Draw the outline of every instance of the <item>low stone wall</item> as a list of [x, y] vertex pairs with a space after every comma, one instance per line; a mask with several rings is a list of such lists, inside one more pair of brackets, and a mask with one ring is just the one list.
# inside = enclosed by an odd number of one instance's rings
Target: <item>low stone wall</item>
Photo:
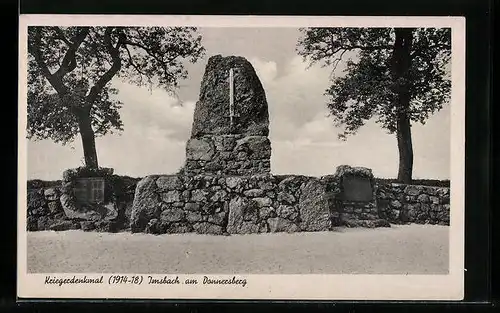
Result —
[[415, 185], [393, 184], [379, 184], [377, 190], [377, 195], [379, 211], [379, 215], [392, 223], [397, 224], [411, 223], [449, 225], [450, 219], [450, 188]]
[[[214, 234], [238, 234], [270, 232], [325, 231], [337, 226], [360, 227], [374, 227], [387, 226], [387, 221], [393, 224], [404, 224], [411, 223], [449, 225], [450, 215], [450, 189], [446, 187], [437, 187], [395, 184], [376, 184], [375, 194], [377, 205], [375, 209], [370, 203], [364, 208], [355, 203], [340, 203], [339, 197], [341, 193], [339, 179], [334, 175], [328, 175], [320, 178], [288, 175], [279, 176], [267, 175], [237, 176], [205, 175], [185, 176], [181, 175], [149, 176], [137, 183], [130, 179], [122, 184], [124, 187], [120, 197], [119, 218], [112, 220], [101, 220], [91, 221], [67, 217], [61, 204], [61, 188], [37, 186], [28, 188], [27, 231], [46, 230], [61, 230], [78, 229], [109, 232], [130, 230], [134, 232], [163, 233], [175, 233], [192, 232]], [[124, 180], [117, 177], [116, 181]]]
[[51, 188], [42, 188], [28, 189], [27, 194], [27, 231], [50, 230], [59, 230], [78, 229], [80, 228], [80, 224], [69, 219], [67, 219], [63, 210], [59, 199], [60, 193], [60, 188], [55, 187]]
[[97, 216], [89, 219], [88, 217], [95, 215], [97, 211], [93, 213], [79, 212], [79, 210], [67, 210], [73, 201], [68, 201], [68, 195], [70, 195], [70, 187], [66, 176], [59, 186], [44, 187], [43, 184], [32, 184], [28, 183], [27, 198], [27, 231], [38, 231], [51, 230], [60, 231], [74, 229], [81, 229], [85, 231], [116, 232], [127, 230], [130, 226], [130, 218], [137, 179], [115, 175], [108, 176], [108, 182], [111, 187], [106, 190], [111, 202], [116, 209], [116, 214], [107, 217]]
[[137, 186], [131, 217], [131, 228], [132, 232], [165, 233], [176, 233], [191, 232], [213, 234], [243, 234], [273, 232], [319, 231], [329, 230], [331, 226], [330, 213], [330, 203], [327, 199], [325, 185], [319, 178], [300, 176], [275, 176], [269, 175], [235, 176], [200, 175], [194, 176], [170, 175], [168, 176], [149, 176], [140, 181]]

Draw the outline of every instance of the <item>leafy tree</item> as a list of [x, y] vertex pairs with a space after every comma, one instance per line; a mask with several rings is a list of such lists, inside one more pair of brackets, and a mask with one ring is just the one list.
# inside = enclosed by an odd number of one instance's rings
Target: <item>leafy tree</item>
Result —
[[448, 68], [451, 52], [451, 30], [446, 28], [308, 28], [302, 30], [297, 45], [297, 52], [312, 65], [319, 62], [323, 67], [330, 67], [334, 70], [345, 57], [347, 52], [356, 56], [346, 59], [345, 76], [332, 78], [332, 85], [324, 92], [329, 99], [327, 105], [337, 127], [344, 126], [344, 132], [338, 136], [342, 139], [355, 133], [368, 120], [372, 118], [390, 133], [396, 133], [399, 153], [399, 163], [398, 180], [407, 183], [412, 181], [413, 151], [411, 133], [411, 123], [418, 122], [424, 124], [427, 118], [449, 101], [451, 85]]
[[95, 137], [104, 135], [115, 130], [121, 131], [123, 126], [119, 112], [121, 104], [111, 97], [119, 91], [110, 87], [109, 83], [115, 76], [139, 86], [154, 85], [172, 92], [178, 85], [178, 81], [187, 77], [187, 72], [182, 62], [186, 59], [193, 63], [204, 55], [204, 49], [201, 45], [201, 36], [196, 34], [196, 28], [185, 27], [28, 27], [28, 138], [41, 139], [49, 139], [65, 144], [72, 141], [77, 134], [81, 135], [86, 168], [99, 168], [95, 144]]

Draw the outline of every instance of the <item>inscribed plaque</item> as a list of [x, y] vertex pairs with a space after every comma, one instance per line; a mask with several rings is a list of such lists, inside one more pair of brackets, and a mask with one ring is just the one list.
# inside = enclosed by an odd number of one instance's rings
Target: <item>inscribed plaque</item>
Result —
[[369, 178], [356, 176], [352, 175], [345, 175], [342, 180], [343, 184], [343, 199], [347, 201], [365, 202], [369, 202], [373, 200], [373, 191], [371, 182]]
[[83, 203], [100, 203], [104, 202], [104, 178], [98, 177], [94, 177], [90, 178], [77, 178], [75, 181], [74, 194], [78, 202]]

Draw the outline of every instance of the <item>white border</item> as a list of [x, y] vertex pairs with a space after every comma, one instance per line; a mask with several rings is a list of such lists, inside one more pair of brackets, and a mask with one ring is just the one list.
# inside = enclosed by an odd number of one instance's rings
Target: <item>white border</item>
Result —
[[[317, 16], [313, 17], [297, 16], [179, 16], [137, 15], [133, 16], [85, 15], [21, 15], [19, 26], [19, 87], [18, 204], [18, 298], [119, 298], [142, 299], [146, 298], [171, 299], [268, 299], [333, 300], [462, 300], [464, 292], [464, 197], [465, 125], [465, 17], [339, 17]], [[178, 286], [153, 287], [128, 285], [66, 285], [62, 287], [44, 284], [45, 274], [27, 274], [26, 202], [27, 156], [26, 127], [27, 123], [26, 105], [27, 87], [27, 29], [29, 25], [88, 26], [106, 25], [143, 26], [248, 27], [452, 27], [452, 49], [451, 154], [450, 170], [451, 190], [450, 249], [449, 275], [241, 275], [249, 281], [246, 287]], [[204, 275], [177, 275], [196, 278]], [[70, 277], [74, 274], [63, 274]]]

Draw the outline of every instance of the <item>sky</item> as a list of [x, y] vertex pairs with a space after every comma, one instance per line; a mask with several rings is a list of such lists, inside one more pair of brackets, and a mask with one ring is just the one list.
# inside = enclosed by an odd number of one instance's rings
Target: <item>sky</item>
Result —
[[[114, 168], [116, 174], [138, 177], [155, 174], [175, 173], [184, 163], [186, 142], [190, 135], [194, 108], [197, 99], [204, 70], [209, 57], [218, 54], [243, 56], [252, 63], [265, 89], [270, 115], [270, 138], [272, 147], [271, 172], [275, 174], [295, 174], [320, 176], [334, 173], [337, 166], [344, 164], [371, 168], [376, 177], [393, 178], [397, 176], [398, 164], [397, 140], [394, 134], [389, 134], [373, 121], [368, 121], [356, 135], [348, 137], [348, 141], [338, 141], [337, 136], [342, 130], [335, 127], [326, 107], [325, 89], [330, 85], [331, 69], [315, 65], [309, 68], [296, 53], [295, 47], [300, 34], [298, 29], [286, 28], [199, 28], [207, 55], [195, 64], [185, 64], [190, 75], [182, 82], [175, 98], [162, 90], [137, 87], [116, 79], [110, 83], [120, 91], [117, 97], [124, 104], [120, 112], [124, 125], [124, 131], [95, 139], [100, 166]], [[414, 124], [412, 128], [414, 159], [414, 178], [450, 179], [450, 107], [446, 104], [443, 109], [429, 118], [425, 125]], [[64, 146], [47, 140], [39, 141], [28, 140], [28, 179], [60, 179], [64, 170], [84, 165], [80, 138], [76, 137], [74, 142]], [[333, 75], [342, 75], [343, 68], [341, 63]]]

